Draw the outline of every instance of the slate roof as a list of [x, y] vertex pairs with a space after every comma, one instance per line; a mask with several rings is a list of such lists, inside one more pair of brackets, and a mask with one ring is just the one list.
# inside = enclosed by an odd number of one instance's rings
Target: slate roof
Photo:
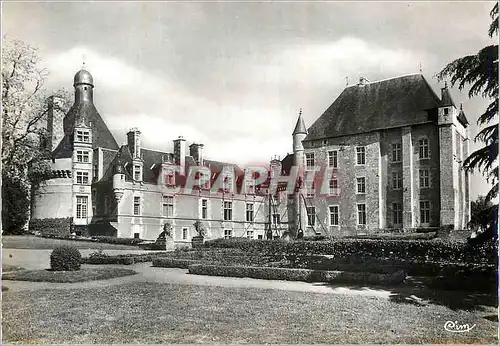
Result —
[[[141, 156], [143, 160], [143, 181], [146, 183], [157, 184], [158, 178], [163, 160], [173, 156], [173, 153], [141, 148]], [[115, 153], [105, 172], [100, 182], [112, 179], [114, 166], [118, 164], [119, 157], [125, 168], [126, 179], [130, 181], [133, 179], [132, 174], [132, 157], [128, 145], [124, 145]], [[222, 171], [223, 167], [228, 166], [233, 166], [235, 170], [236, 180], [237, 185], [242, 183], [244, 175], [244, 171], [236, 164], [212, 160], [204, 159], [204, 166], [209, 167], [211, 172], [211, 178], [212, 182], [216, 180]], [[185, 183], [185, 178], [189, 172], [190, 167], [196, 166], [196, 162], [192, 156], [185, 156], [185, 171], [180, 174], [176, 174], [176, 183], [181, 186]]]
[[92, 128], [93, 144], [93, 148], [101, 147], [118, 151], [119, 147], [115, 139], [95, 107], [90, 101], [81, 101], [74, 104], [68, 112], [63, 120], [63, 124], [65, 135], [59, 144], [53, 152], [53, 158], [64, 158], [71, 157], [73, 148], [72, 145], [74, 128], [76, 124], [84, 123], [88, 127]]
[[442, 107], [453, 106], [456, 108], [455, 102], [454, 101], [451, 95], [449, 90], [445, 84], [445, 87], [442, 89], [440, 106]]
[[433, 120], [431, 110], [436, 110], [441, 101], [421, 74], [414, 74], [366, 84], [362, 86], [355, 85], [347, 87], [343, 91], [333, 103], [314, 123], [309, 129], [305, 141], [357, 134], [387, 128], [405, 126], [428, 122]]
[[463, 108], [462, 104], [460, 105], [460, 109], [457, 119], [461, 122], [464, 127], [466, 127], [470, 124], [469, 123], [464, 111], [463, 112]]

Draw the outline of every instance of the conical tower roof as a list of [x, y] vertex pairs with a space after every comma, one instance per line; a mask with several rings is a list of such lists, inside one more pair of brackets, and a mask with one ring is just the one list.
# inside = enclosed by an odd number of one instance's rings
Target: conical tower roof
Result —
[[302, 116], [302, 109], [300, 109], [299, 116], [294, 130], [292, 135], [301, 134], [307, 134], [307, 129], [305, 125], [305, 123]]

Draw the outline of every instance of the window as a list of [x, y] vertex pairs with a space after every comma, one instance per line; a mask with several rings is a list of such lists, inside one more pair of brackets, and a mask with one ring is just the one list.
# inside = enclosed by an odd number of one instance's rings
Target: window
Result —
[[109, 196], [106, 195], [104, 199], [104, 213], [109, 213]]
[[162, 200], [163, 208], [163, 215], [164, 217], [168, 217], [170, 218], [174, 216], [174, 197], [172, 196], [163, 196], [163, 202]]
[[401, 143], [393, 143], [392, 146], [392, 161], [395, 162], [400, 162], [401, 160], [402, 154], [402, 150]]
[[338, 167], [338, 151], [334, 150], [336, 151], [329, 151], [328, 154], [328, 163], [329, 167], [336, 168]]
[[359, 165], [365, 165], [366, 159], [366, 152], [365, 147], [357, 147], [356, 150], [356, 164]]
[[140, 237], [140, 233], [134, 233], [134, 237], [135, 239], [139, 239]]
[[366, 225], [366, 205], [364, 204], [359, 204], [357, 205], [358, 219], [358, 225]]
[[332, 195], [338, 195], [338, 182], [337, 178], [333, 177], [329, 182], [329, 194]]
[[231, 176], [227, 176], [224, 178], [223, 189], [226, 192], [231, 192], [232, 190], [232, 182], [233, 180]]
[[76, 209], [76, 218], [79, 219], [83, 219], [87, 218], [88, 196], [77, 196], [76, 199], [76, 204], [77, 202]]
[[427, 139], [423, 138], [425, 139], [420, 139], [418, 143], [419, 143], [419, 159], [425, 159], [429, 158], [429, 143], [428, 139]]
[[427, 188], [430, 186], [429, 171], [428, 169], [420, 169], [419, 172], [419, 177], [420, 187], [423, 188]]
[[254, 205], [251, 203], [246, 203], [246, 221], [249, 222], [253, 222], [254, 220]]
[[315, 226], [315, 218], [316, 214], [315, 212], [315, 208], [314, 206], [310, 206], [306, 208], [307, 212], [307, 225], [313, 227]]
[[89, 183], [89, 173], [87, 172], [77, 171], [76, 174], [76, 180], [77, 184], [86, 185]]
[[254, 237], [254, 231], [252, 230], [247, 230], [246, 235], [248, 239], [253, 239]]
[[315, 164], [315, 162], [314, 153], [307, 153], [305, 154], [306, 160], [306, 170], [312, 170], [314, 168]]
[[90, 132], [88, 131], [81, 130], [77, 130], [77, 133], [76, 140], [80, 142], [90, 142]]
[[330, 226], [338, 226], [339, 224], [339, 206], [331, 206], [329, 207], [330, 217]]
[[133, 209], [134, 215], [140, 215], [140, 197], [136, 196], [135, 198], [134, 196], [134, 200]]
[[366, 181], [365, 177], [358, 177], [360, 178], [356, 178], [357, 182], [357, 192], [358, 194], [362, 194], [366, 193]]
[[430, 223], [430, 202], [428, 201], [420, 201], [420, 221], [422, 224], [426, 224]]
[[398, 203], [393, 203], [393, 224], [396, 225], [402, 225], [402, 204]]
[[228, 239], [232, 237], [232, 230], [230, 230], [226, 229], [225, 231], [224, 229], [224, 239]]
[[141, 173], [140, 175], [141, 167], [139, 165], [135, 165], [134, 168], [134, 180], [136, 181], [140, 181], [141, 179]]
[[165, 185], [170, 186], [174, 186], [175, 184], [175, 176], [174, 172], [170, 171], [167, 171], [164, 177], [165, 177]]
[[77, 153], [77, 162], [82, 163], [88, 163], [89, 161], [89, 153], [88, 151], [84, 151], [78, 150]]
[[186, 227], [182, 228], [182, 240], [188, 240], [188, 228], [184, 228]]
[[448, 108], [444, 108], [444, 114], [446, 117], [449, 113], [449, 109]]
[[263, 239], [263, 235], [258, 235], [258, 239]]
[[98, 165], [94, 165], [94, 168], [93, 177], [97, 179], [98, 177]]
[[313, 198], [315, 197], [315, 193], [314, 186], [308, 186], [310, 187], [306, 187], [306, 197], [309, 198]]
[[281, 223], [280, 214], [278, 213], [273, 213], [272, 216], [272, 223], [275, 225], [277, 225]]
[[207, 219], [208, 215], [208, 200], [206, 199], [202, 199], [201, 202], [201, 218], [203, 219]]
[[232, 202], [226, 201], [223, 202], [224, 210], [224, 221], [231, 221], [232, 219]]
[[392, 172], [392, 188], [393, 190], [397, 190], [402, 188], [402, 181], [401, 172]]

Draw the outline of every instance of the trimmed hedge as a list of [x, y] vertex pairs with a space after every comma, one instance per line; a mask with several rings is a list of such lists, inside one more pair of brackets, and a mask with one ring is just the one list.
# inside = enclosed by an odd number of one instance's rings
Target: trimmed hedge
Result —
[[353, 239], [337, 239], [330, 241], [293, 241], [271, 240], [252, 240], [235, 238], [233, 239], [216, 239], [205, 242], [205, 247], [212, 248], [235, 248], [249, 254], [265, 254], [276, 258], [283, 257], [295, 262], [300, 262], [302, 258], [313, 255], [331, 255], [337, 258], [348, 258], [353, 257], [367, 259], [378, 258], [392, 260], [408, 260], [416, 262], [422, 261], [464, 263], [497, 263], [497, 257], [496, 250], [491, 243], [476, 246], [461, 242], [451, 242], [438, 239], [430, 240], [395, 240]]
[[152, 262], [152, 266], [154, 267], [173, 268], [177, 268], [188, 269], [189, 265], [195, 264], [199, 264], [201, 262], [198, 260], [183, 259], [165, 258], [155, 258]]
[[298, 269], [280, 268], [258, 267], [232, 266], [209, 265], [201, 264], [191, 264], [188, 268], [190, 274], [215, 276], [249, 278], [272, 280], [301, 281], [310, 282], [344, 283], [351, 284], [393, 285], [402, 283], [406, 276], [403, 271], [398, 271], [394, 273], [388, 274], [358, 273], [337, 271], [320, 271], [308, 269]]
[[42, 235], [65, 236], [69, 236], [71, 231], [71, 218], [46, 218], [44, 219], [31, 219], [29, 223], [29, 231], [32, 233], [38, 232]]
[[144, 240], [137, 238], [123, 238], [108, 236], [93, 236], [92, 239], [94, 239], [98, 242], [109, 243], [109, 244], [128, 245], [136, 245], [144, 241]]
[[165, 253], [143, 254], [132, 254], [111, 256], [106, 254], [102, 252], [91, 253], [88, 257], [82, 259], [82, 263], [91, 264], [114, 264], [131, 265], [136, 263], [151, 262], [156, 258], [167, 255]]
[[75, 271], [80, 270], [82, 260], [80, 251], [76, 247], [70, 246], [60, 246], [55, 248], [52, 252], [50, 256], [50, 267], [52, 271]]
[[349, 236], [343, 237], [346, 239], [371, 239], [378, 240], [376, 239], [383, 240], [429, 240], [437, 238], [437, 232], [422, 232], [418, 233], [410, 233], [392, 234], [388, 233], [374, 234], [361, 235]]

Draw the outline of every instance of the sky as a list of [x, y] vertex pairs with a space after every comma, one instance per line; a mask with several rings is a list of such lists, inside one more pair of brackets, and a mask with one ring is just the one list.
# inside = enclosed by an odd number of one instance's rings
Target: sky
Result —
[[[138, 127], [142, 133], [142, 145], [147, 148], [168, 151], [172, 149], [172, 140], [181, 135], [189, 142], [203, 143], [205, 156], [215, 160], [234, 162], [239, 164], [267, 162], [275, 155], [282, 158], [292, 151], [292, 133], [300, 107], [308, 127], [328, 108], [348, 83], [355, 84], [362, 76], [371, 81], [422, 72], [438, 95], [442, 86], [433, 76], [455, 58], [475, 53], [481, 48], [494, 42], [487, 34], [493, 2], [209, 2], [65, 2], [39, 3], [2, 2], [2, 31], [10, 39], [19, 39], [39, 49], [43, 66], [50, 70], [45, 87], [56, 90], [63, 87], [71, 91], [73, 75], [84, 65], [94, 76], [94, 103], [120, 145], [125, 143], [127, 129]], [[477, 116], [485, 110], [488, 100], [479, 98], [469, 99], [466, 93], [452, 88], [452, 96], [457, 104], [462, 103], [469, 120], [471, 139], [478, 133]], [[484, 177], [476, 173], [472, 178], [471, 198], [487, 193], [488, 185]], [[472, 149], [478, 148], [480, 143], [472, 143]]]

